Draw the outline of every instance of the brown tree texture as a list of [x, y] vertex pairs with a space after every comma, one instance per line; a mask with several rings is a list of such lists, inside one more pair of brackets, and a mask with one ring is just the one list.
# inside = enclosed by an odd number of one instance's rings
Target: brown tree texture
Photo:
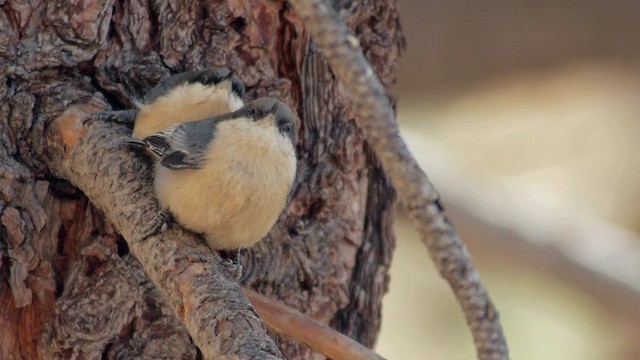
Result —
[[[301, 186], [280, 221], [266, 239], [241, 256], [246, 273], [242, 284], [283, 302], [371, 347], [380, 327], [380, 303], [388, 283], [387, 272], [394, 244], [391, 226], [394, 196], [391, 186], [355, 121], [346, 90], [341, 86], [288, 3], [277, 1], [195, 1], [172, 5], [164, 2], [68, 1], [13, 1], [0, 1], [0, 289], [0, 358], [196, 358], [199, 344], [205, 355], [226, 354], [233, 356], [279, 356], [279, 350], [261, 336], [263, 330], [252, 307], [243, 299], [229, 303], [240, 289], [213, 265], [218, 259], [178, 228], [170, 228], [165, 240], [127, 244], [119, 234], [132, 239], [138, 230], [134, 228], [158, 210], [151, 198], [147, 163], [118, 146], [128, 131], [114, 124], [81, 124], [87, 114], [106, 108], [128, 108], [147, 90], [171, 73], [214, 66], [231, 66], [248, 85], [250, 99], [267, 94], [281, 98], [297, 109], [301, 119], [298, 147]], [[400, 37], [396, 2], [378, 0], [367, 2], [336, 1], [332, 4], [356, 35], [376, 72], [387, 88], [394, 82]], [[323, 358], [303, 346], [276, 336], [277, 346], [290, 358]], [[185, 328], [198, 328], [198, 312], [210, 313], [215, 329], [209, 340], [189, 336]], [[195, 298], [214, 307], [203, 309], [187, 301]], [[244, 329], [245, 338], [228, 338], [237, 332], [237, 327]], [[198, 278], [199, 274], [214, 274], [216, 280]]]

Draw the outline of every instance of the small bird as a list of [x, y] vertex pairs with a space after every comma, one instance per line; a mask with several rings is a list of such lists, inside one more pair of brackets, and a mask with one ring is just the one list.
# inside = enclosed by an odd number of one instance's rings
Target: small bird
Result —
[[158, 84], [145, 95], [142, 101], [135, 101], [136, 109], [103, 112], [92, 115], [91, 119], [112, 121], [129, 125], [133, 124], [132, 138], [141, 139], [175, 124], [199, 120], [235, 111], [244, 106], [245, 89], [243, 83], [232, 70], [222, 67], [209, 68], [211, 69], [186, 72], [169, 77]]
[[288, 106], [274, 98], [260, 98], [234, 112], [201, 120], [174, 125], [162, 131], [150, 135], [141, 140], [132, 139], [129, 144], [145, 148], [156, 157], [154, 188], [162, 210], [149, 232], [156, 232], [169, 214], [182, 225], [193, 231], [204, 235], [210, 248], [215, 250], [245, 248], [253, 245], [269, 232], [288, 202], [296, 174], [296, 115]]

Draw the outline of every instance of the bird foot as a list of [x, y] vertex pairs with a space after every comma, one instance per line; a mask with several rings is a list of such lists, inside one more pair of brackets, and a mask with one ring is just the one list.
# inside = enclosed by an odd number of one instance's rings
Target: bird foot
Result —
[[142, 240], [147, 239], [147, 238], [156, 234], [159, 232], [164, 233], [168, 227], [167, 222], [171, 220], [172, 216], [167, 209], [162, 209], [154, 218], [142, 231]]
[[87, 122], [96, 120], [100, 121], [109, 122], [113, 122], [125, 125], [131, 127], [135, 121], [137, 112], [134, 108], [129, 110], [107, 111], [95, 113], [89, 116], [82, 124], [86, 124]]
[[243, 267], [240, 263], [240, 249], [237, 249], [236, 256], [235, 260], [229, 259], [230, 258], [224, 259], [220, 264], [227, 269], [231, 274], [236, 281], [240, 281], [242, 277], [243, 271]]
[[237, 263], [233, 260], [229, 259], [225, 259], [220, 262], [220, 264], [233, 276], [234, 280], [239, 281], [242, 277], [243, 271], [243, 267], [241, 264]]

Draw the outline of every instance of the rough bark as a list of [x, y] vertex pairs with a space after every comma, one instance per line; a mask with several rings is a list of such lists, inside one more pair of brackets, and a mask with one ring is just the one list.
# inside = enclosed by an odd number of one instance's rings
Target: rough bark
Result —
[[[344, 91], [307, 34], [302, 23], [286, 3], [269, 1], [193, 1], [176, 7], [164, 2], [130, 1], [34, 2], [0, 1], [0, 195], [0, 327], [5, 335], [0, 338], [0, 358], [139, 357], [153, 358], [160, 354], [174, 358], [196, 358], [198, 352], [181, 322], [150, 281], [133, 255], [145, 265], [145, 249], [130, 249], [117, 232], [119, 219], [105, 218], [103, 211], [114, 205], [93, 203], [85, 196], [106, 187], [98, 173], [82, 174], [87, 186], [81, 190], [64, 179], [71, 174], [51, 166], [63, 161], [45, 140], [52, 120], [79, 104], [92, 104], [95, 111], [108, 103], [115, 108], [126, 108], [159, 80], [174, 72], [211, 66], [231, 66], [247, 84], [250, 98], [270, 94], [291, 103], [301, 116], [298, 150], [302, 184], [289, 207], [267, 239], [241, 256], [247, 272], [243, 284], [281, 301], [371, 346], [379, 329], [381, 299], [388, 282], [387, 273], [394, 241], [391, 231], [393, 191], [357, 126]], [[336, 1], [335, 6], [357, 34], [382, 81], [389, 86], [394, 80], [399, 36], [396, 3], [378, 0], [369, 2]], [[277, 343], [289, 358], [319, 358], [317, 354], [288, 340], [276, 337]], [[143, 159], [131, 158], [139, 172], [130, 175], [142, 183], [140, 194], [150, 192]], [[85, 129], [68, 126], [60, 136], [84, 142]], [[88, 127], [109, 130], [93, 136], [121, 138], [123, 129], [95, 124]], [[110, 177], [124, 169], [106, 165], [98, 168]], [[139, 215], [144, 209], [122, 209], [122, 213]], [[88, 159], [87, 168], [103, 158]], [[166, 278], [167, 288], [176, 285]], [[66, 112], [74, 120], [79, 114]]]

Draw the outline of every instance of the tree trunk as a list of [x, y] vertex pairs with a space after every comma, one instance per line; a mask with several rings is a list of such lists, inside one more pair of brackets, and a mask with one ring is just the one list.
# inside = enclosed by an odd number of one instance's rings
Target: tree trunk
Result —
[[[388, 283], [388, 273], [394, 242], [391, 226], [395, 194], [356, 124], [345, 92], [310, 39], [303, 24], [286, 2], [261, 0], [201, 1], [183, 2], [177, 6], [163, 2], [131, 1], [0, 1], [0, 241], [0, 358], [176, 358], [195, 359], [199, 352], [183, 324], [148, 277], [112, 223], [106, 219], [101, 206], [91, 203], [86, 195], [52, 169], [44, 136], [52, 120], [74, 104], [108, 103], [114, 108], [128, 108], [158, 81], [176, 72], [222, 65], [234, 69], [247, 86], [249, 99], [265, 95], [276, 96], [296, 108], [302, 120], [297, 147], [301, 187], [269, 236], [241, 255], [246, 274], [242, 284], [283, 302], [371, 347], [380, 327], [380, 304]], [[334, 6], [351, 27], [384, 84], [389, 87], [395, 79], [398, 52], [401, 42], [396, 1], [359, 1], [334, 0]], [[304, 347], [276, 335], [277, 346], [290, 358], [323, 358]]]

